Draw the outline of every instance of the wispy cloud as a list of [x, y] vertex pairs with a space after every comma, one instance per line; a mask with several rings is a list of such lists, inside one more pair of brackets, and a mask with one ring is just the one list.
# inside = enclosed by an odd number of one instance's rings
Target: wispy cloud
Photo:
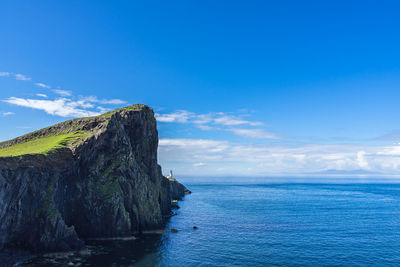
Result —
[[231, 132], [238, 136], [246, 138], [263, 139], [279, 139], [275, 134], [268, 132], [262, 129], [251, 129], [233, 128], [229, 128], [231, 129], [227, 129], [227, 131]]
[[216, 124], [219, 124], [229, 126], [245, 125], [258, 126], [262, 125], [262, 122], [257, 122], [249, 121], [233, 116], [228, 116], [224, 115], [213, 119]]
[[236, 116], [232, 114], [221, 112], [202, 114], [198, 114], [185, 110], [179, 110], [174, 112], [161, 114], [157, 112], [156, 117], [159, 122], [174, 123], [184, 123], [193, 124], [195, 127], [205, 131], [209, 131], [213, 130], [218, 131], [227, 131], [244, 138], [265, 139], [278, 139], [277, 135], [260, 128], [237, 128], [240, 127], [249, 127], [262, 126], [263, 122], [247, 120], [240, 116]]
[[102, 113], [105, 113], [111, 110], [112, 109], [101, 107], [103, 106], [97, 106], [99, 107], [95, 107]]
[[12, 74], [10, 72], [0, 72], [0, 77], [8, 77]]
[[201, 125], [208, 124], [213, 122], [213, 118], [214, 114], [210, 113], [208, 114], [192, 114], [193, 116], [191, 122], [195, 124]]
[[[4, 102], [15, 105], [35, 109], [42, 110], [46, 112], [47, 114], [65, 117], [80, 117], [95, 116], [110, 110], [109, 108], [105, 108], [101, 106], [97, 106], [97, 103], [101, 102], [95, 97], [83, 97], [76, 99], [67, 98], [63, 97], [51, 100], [23, 98], [15, 97], [10, 97], [2, 101]], [[48, 96], [44, 94], [35, 94], [39, 97], [43, 98], [47, 98]]]
[[[74, 96], [72, 92], [68, 90], [55, 89], [51, 91], [59, 96], [54, 99], [42, 99], [50, 97], [46, 94], [42, 93], [37, 93], [36, 96], [42, 98], [40, 99], [22, 98], [13, 96], [0, 101], [15, 105], [40, 110], [42, 110], [51, 115], [66, 117], [80, 117], [93, 116], [101, 114], [100, 112], [105, 112], [111, 110], [98, 104], [107, 105], [118, 105], [125, 104], [126, 101], [119, 99], [100, 99], [95, 96]], [[37, 86], [47, 90], [51, 89], [51, 86], [45, 83], [32, 81], [31, 78], [25, 75], [11, 72], [0, 72], [0, 76], [15, 78], [16, 80], [27, 81], [31, 81], [31, 83]], [[0, 116], [6, 116], [14, 113], [0, 113]]]
[[14, 74], [14, 77], [16, 80], [29, 81], [31, 80], [31, 78], [25, 75], [21, 74]]
[[4, 117], [9, 116], [15, 114], [14, 112], [4, 112], [0, 114], [2, 115], [0, 116]]
[[[66, 117], [80, 117], [95, 116], [110, 110], [109, 108], [105, 108], [96, 104], [104, 102], [99, 100], [95, 96], [75, 98], [71, 94], [71, 98], [62, 97], [51, 100], [49, 99], [35, 99], [14, 97], [10, 97], [1, 101], [15, 105], [35, 109], [42, 110], [51, 115]], [[39, 94], [41, 93], [35, 95], [42, 98], [48, 98], [47, 94]], [[104, 101], [108, 103], [110, 101]]]
[[94, 96], [87, 96], [85, 97], [81, 97], [82, 100], [93, 103], [97, 103], [105, 105], [117, 105], [126, 104], [127, 102], [123, 100], [119, 99], [98, 99], [98, 97]]
[[226, 150], [229, 146], [229, 142], [225, 141], [212, 140], [206, 139], [160, 139], [159, 144], [163, 152], [167, 152], [172, 151], [183, 149], [189, 152], [194, 155], [198, 155], [198, 151], [217, 152], [221, 152]]
[[46, 94], [38, 93], [37, 92], [36, 96], [43, 97], [43, 98], [47, 98], [48, 96]]
[[48, 85], [43, 83], [35, 83], [35, 85], [36, 85], [43, 88], [49, 89], [52, 87]]
[[189, 120], [194, 114], [190, 112], [183, 110], [182, 110], [175, 111], [177, 112], [166, 114], [156, 114], [156, 117], [159, 122], [170, 122], [185, 123], [189, 122]]
[[207, 164], [200, 162], [201, 163], [195, 163], [191, 165], [194, 167], [202, 167], [207, 165]]
[[200, 125], [196, 125], [196, 127], [204, 131], [208, 131], [215, 130], [215, 127], [212, 127], [207, 125], [199, 124]]
[[262, 122], [254, 121], [249, 121], [237, 116], [227, 114], [222, 112], [202, 114], [198, 114], [185, 110], [178, 110], [171, 113], [166, 113], [162, 114], [158, 113], [156, 115], [157, 120], [161, 122], [171, 122], [184, 123], [205, 124], [212, 123], [217, 125], [232, 126], [242, 125], [259, 126], [263, 124]]
[[48, 100], [26, 99], [14, 97], [11, 97], [2, 101], [19, 106], [42, 110], [51, 115], [56, 115], [64, 117], [83, 117], [99, 115], [101, 113], [91, 111], [84, 109], [88, 107], [85, 103], [78, 101], [72, 101], [68, 99], [64, 98], [53, 100]]
[[372, 140], [381, 141], [400, 141], [400, 130], [394, 130], [396, 131], [392, 131], [385, 134], [377, 137]]
[[67, 90], [55, 89], [54, 88], [53, 92], [61, 96], [66, 97], [71, 96], [72, 94], [72, 92]]
[[98, 103], [102, 104], [117, 105], [126, 104], [127, 102], [123, 100], [117, 99], [112, 99], [106, 100], [108, 99], [102, 99], [104, 100], [99, 100]]

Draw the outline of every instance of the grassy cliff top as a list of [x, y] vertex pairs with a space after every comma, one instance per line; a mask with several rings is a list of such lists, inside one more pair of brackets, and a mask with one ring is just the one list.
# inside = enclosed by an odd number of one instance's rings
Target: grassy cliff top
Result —
[[65, 148], [78, 144], [83, 140], [95, 134], [100, 129], [106, 127], [110, 119], [115, 113], [123, 111], [141, 111], [146, 108], [151, 109], [147, 106], [142, 104], [138, 104], [114, 110], [97, 116], [73, 119], [21, 136], [11, 140], [0, 143], [0, 157], [12, 157], [30, 154], [42, 154], [46, 155], [50, 152], [58, 149]]
[[54, 150], [62, 148], [66, 148], [69, 144], [77, 141], [82, 140], [87, 137], [87, 133], [78, 131], [67, 134], [55, 135], [51, 136], [47, 136], [31, 140], [26, 142], [20, 143], [7, 147], [0, 149], [0, 157], [10, 157], [19, 156], [27, 154], [46, 154]]

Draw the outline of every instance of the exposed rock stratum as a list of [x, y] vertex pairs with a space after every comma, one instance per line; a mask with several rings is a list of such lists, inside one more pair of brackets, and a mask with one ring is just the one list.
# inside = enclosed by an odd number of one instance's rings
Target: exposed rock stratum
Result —
[[174, 179], [169, 179], [163, 176], [157, 161], [158, 134], [152, 109], [144, 105], [134, 105], [95, 117], [70, 120], [0, 144], [0, 151], [6, 149], [11, 150], [15, 147], [26, 149], [33, 142], [42, 142], [45, 138], [67, 136], [54, 147], [42, 153], [8, 155], [0, 157], [0, 248], [21, 248], [36, 252], [43, 251], [62, 251], [83, 248], [85, 238], [122, 237], [161, 227], [171, 212], [171, 200], [180, 198], [189, 191], [181, 184]]

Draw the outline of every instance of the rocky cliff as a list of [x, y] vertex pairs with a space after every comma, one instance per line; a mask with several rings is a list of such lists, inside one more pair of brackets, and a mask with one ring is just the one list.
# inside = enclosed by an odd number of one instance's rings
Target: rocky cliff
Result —
[[[161, 227], [171, 212], [171, 200], [179, 198], [190, 191], [174, 179], [168, 179], [161, 174], [161, 169], [157, 162], [158, 135], [153, 110], [145, 105], [134, 105], [95, 117], [70, 120], [0, 144], [0, 248], [22, 248], [34, 251], [54, 251], [78, 249], [84, 246], [83, 239], [90, 238], [128, 236], [142, 231]], [[43, 149], [38, 152], [38, 145]]]

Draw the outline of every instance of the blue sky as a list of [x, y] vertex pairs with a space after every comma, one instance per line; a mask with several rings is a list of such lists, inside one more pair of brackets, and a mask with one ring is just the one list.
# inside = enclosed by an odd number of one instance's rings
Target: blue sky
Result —
[[0, 140], [6, 140], [73, 117], [87, 116], [134, 103], [144, 103], [154, 108], [157, 114], [160, 138], [159, 159], [166, 173], [170, 168], [180, 175], [306, 175], [334, 170], [338, 172], [391, 175], [400, 175], [400, 89], [400, 33], [399, 4], [395, 1], [144, 1], [2, 1], [0, 12]]

